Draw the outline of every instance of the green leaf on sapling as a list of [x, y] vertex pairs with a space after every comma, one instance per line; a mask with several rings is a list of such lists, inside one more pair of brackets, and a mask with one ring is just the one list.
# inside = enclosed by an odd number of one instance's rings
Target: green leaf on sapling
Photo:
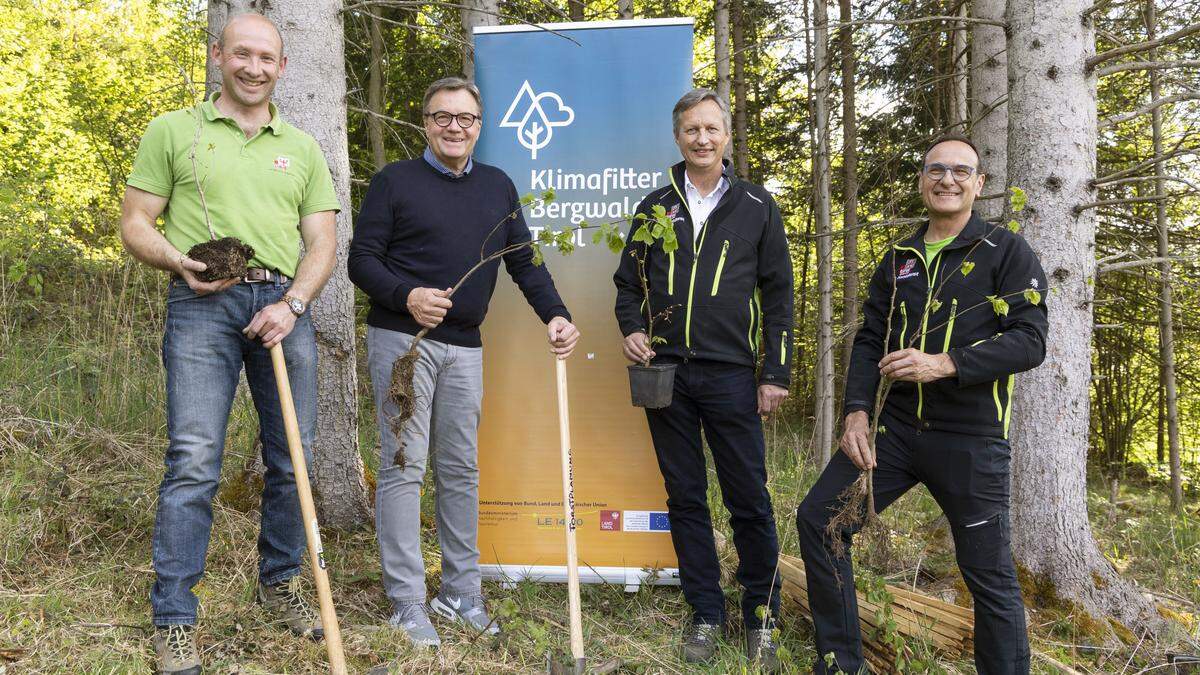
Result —
[[975, 268], [975, 263], [970, 261], [962, 263], [960, 270], [964, 277], [970, 274], [970, 272]]
[[1015, 186], [1009, 188], [1011, 194], [1010, 197], [1010, 204], [1013, 211], [1016, 212], [1023, 210], [1027, 202], [1027, 196], [1024, 190]]
[[534, 244], [532, 246], [533, 252], [533, 256], [532, 261], [535, 266], [542, 266], [544, 262], [544, 258], [542, 250], [540, 246]]
[[1038, 305], [1041, 301], [1041, 296], [1040, 292], [1032, 288], [1029, 288], [1024, 291], [1023, 295], [1028, 302], [1033, 305]]
[[542, 200], [546, 203], [552, 203], [555, 199], [555, 191], [552, 189], [548, 189], [543, 192], [542, 196]]
[[535, 200], [535, 196], [531, 193], [527, 193], [521, 196], [519, 202], [521, 207], [525, 207], [531, 205]]
[[1007, 226], [1010, 231], [1014, 233], [1018, 233], [1020, 229], [1020, 224], [1015, 220], [1010, 220]]
[[995, 313], [1000, 316], [1007, 316], [1009, 309], [1009, 305], [1007, 301], [1000, 297], [992, 295], [986, 296], [986, 297], [991, 303]]
[[930, 309], [931, 314], [938, 312], [943, 305], [942, 301], [938, 300], [939, 299], [934, 299], [931, 304]]

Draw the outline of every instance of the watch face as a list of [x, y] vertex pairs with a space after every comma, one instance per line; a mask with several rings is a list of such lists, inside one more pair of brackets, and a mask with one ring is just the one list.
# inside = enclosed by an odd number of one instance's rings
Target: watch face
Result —
[[294, 298], [288, 298], [287, 302], [292, 312], [298, 315], [302, 314], [305, 309], [303, 302], [298, 299]]

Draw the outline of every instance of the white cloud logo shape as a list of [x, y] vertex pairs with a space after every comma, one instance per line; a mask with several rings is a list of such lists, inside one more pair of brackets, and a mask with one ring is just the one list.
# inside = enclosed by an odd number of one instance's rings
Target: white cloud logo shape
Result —
[[574, 120], [574, 109], [566, 105], [557, 93], [548, 91], [540, 94], [535, 93], [529, 81], [525, 80], [501, 121], [500, 127], [516, 128], [517, 139], [520, 144], [531, 151], [531, 158], [536, 160], [538, 151], [548, 145], [552, 139], [555, 128], [569, 126]]

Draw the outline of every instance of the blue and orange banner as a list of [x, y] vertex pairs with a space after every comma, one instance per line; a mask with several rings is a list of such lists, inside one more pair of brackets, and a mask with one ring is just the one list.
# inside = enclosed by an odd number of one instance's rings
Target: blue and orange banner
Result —
[[[639, 200], [650, 191], [670, 184], [666, 169], [680, 158], [672, 136], [671, 107], [691, 87], [693, 27], [691, 18], [476, 28], [475, 37], [476, 80], [484, 97], [484, 124], [476, 154], [481, 161], [504, 168], [522, 194], [555, 190], [555, 201], [527, 209], [526, 218], [532, 232], [613, 221], [633, 212]], [[602, 245], [593, 245], [588, 231], [576, 237], [577, 249], [567, 258], [546, 250], [545, 261], [583, 337], [568, 366], [578, 544], [582, 580], [636, 585], [644, 582], [677, 583], [676, 561], [670, 538], [664, 490], [642, 409], [632, 408], [620, 334], [613, 315], [615, 255]], [[484, 329], [485, 378], [480, 443], [480, 548], [486, 577], [565, 581], [562, 493], [554, 367], [542, 325], [509, 279], [502, 274]]]

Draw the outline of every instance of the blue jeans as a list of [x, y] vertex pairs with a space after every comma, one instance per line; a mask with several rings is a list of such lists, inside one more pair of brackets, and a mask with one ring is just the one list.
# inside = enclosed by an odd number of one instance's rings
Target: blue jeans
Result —
[[[262, 456], [266, 469], [261, 506], [261, 528], [258, 542], [260, 582], [277, 584], [299, 573], [305, 539], [296, 488], [270, 354], [260, 341], [247, 339], [241, 332], [259, 310], [282, 299], [289, 285], [270, 282], [238, 284], [220, 293], [200, 297], [178, 278], [169, 285], [163, 355], [166, 374], [168, 438], [164, 476], [159, 491], [152, 555], [156, 578], [150, 596], [155, 626], [196, 623], [198, 600], [192, 589], [203, 575], [212, 522], [212, 500], [218, 488], [228, 419], [243, 365], [259, 420]], [[282, 342], [306, 457], [310, 457], [316, 417], [316, 346], [313, 326], [307, 314], [298, 319], [292, 332]]]

